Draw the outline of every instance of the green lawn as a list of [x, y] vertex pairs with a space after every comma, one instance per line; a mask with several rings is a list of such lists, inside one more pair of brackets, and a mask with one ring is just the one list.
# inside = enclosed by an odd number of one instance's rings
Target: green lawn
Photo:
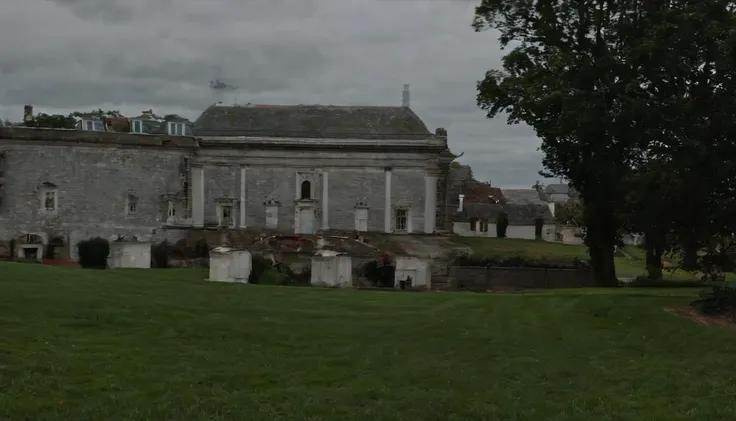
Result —
[[736, 420], [736, 386], [731, 368], [736, 364], [736, 335], [727, 329], [703, 326], [663, 311], [662, 307], [686, 305], [697, 290], [587, 289], [518, 294], [408, 293], [206, 283], [204, 271], [170, 269], [97, 271], [0, 262], [0, 419], [15, 420], [433, 420], [581, 420]]
[[[456, 236], [453, 241], [470, 247], [473, 253], [486, 256], [497, 256], [501, 257], [522, 256], [532, 259], [539, 259], [547, 257], [574, 258], [588, 259], [589, 255], [585, 246], [533, 240], [501, 238], [464, 237]], [[617, 274], [620, 277], [633, 277], [646, 275], [645, 254], [644, 250], [633, 246], [626, 246], [623, 253], [615, 258]], [[697, 279], [697, 276], [682, 270], [666, 269], [664, 273], [664, 280], [688, 280]]]

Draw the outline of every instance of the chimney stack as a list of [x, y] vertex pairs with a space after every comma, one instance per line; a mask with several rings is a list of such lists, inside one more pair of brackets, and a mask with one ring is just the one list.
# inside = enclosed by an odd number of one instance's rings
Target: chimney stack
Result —
[[25, 122], [29, 122], [33, 121], [33, 106], [31, 105], [25, 105], [24, 108], [24, 120]]
[[409, 84], [404, 84], [403, 86], [402, 99], [402, 107], [410, 107], [410, 97]]

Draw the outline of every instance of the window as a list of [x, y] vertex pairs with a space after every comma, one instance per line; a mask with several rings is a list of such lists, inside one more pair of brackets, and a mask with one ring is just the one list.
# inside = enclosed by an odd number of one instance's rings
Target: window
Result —
[[301, 191], [300, 198], [303, 199], [307, 199], [311, 198], [311, 185], [310, 181], [306, 180], [301, 183]]
[[131, 132], [134, 133], [143, 133], [143, 122], [140, 120], [133, 120], [131, 124]]
[[170, 218], [174, 218], [176, 215], [176, 210], [174, 204], [171, 202], [169, 202], [167, 216]]
[[40, 191], [41, 195], [40, 199], [41, 201], [41, 209], [47, 211], [52, 211], [56, 210], [58, 206], [58, 202], [57, 191], [56, 186], [50, 183], [43, 183]]
[[179, 123], [169, 122], [168, 125], [168, 133], [169, 135], [182, 136], [184, 135], [184, 123]]
[[408, 209], [395, 209], [395, 231], [407, 231], [408, 225]]
[[84, 120], [84, 129], [90, 131], [94, 131], [94, 121], [92, 120]]
[[127, 207], [127, 211], [129, 215], [138, 213], [137, 212], [138, 206], [138, 199], [134, 196], [129, 196], [128, 201]]
[[45, 191], [44, 208], [47, 210], [54, 210], [55, 208], [55, 192], [51, 191], [47, 191], [46, 193]]

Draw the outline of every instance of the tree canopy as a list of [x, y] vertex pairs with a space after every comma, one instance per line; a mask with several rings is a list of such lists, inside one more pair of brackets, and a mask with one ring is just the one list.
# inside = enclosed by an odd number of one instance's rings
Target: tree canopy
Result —
[[[656, 2], [652, 0], [574, 0], [562, 2], [538, 0], [483, 0], [477, 8], [473, 25], [478, 30], [490, 28], [499, 31], [502, 48], [512, 47], [503, 60], [502, 69], [490, 70], [478, 84], [478, 105], [492, 117], [506, 112], [510, 124], [524, 122], [533, 128], [542, 142], [544, 175], [567, 178], [579, 192], [584, 203], [584, 218], [587, 229], [586, 240], [595, 276], [606, 285], [616, 282], [613, 252], [627, 209], [628, 200], [636, 179], [653, 187], [651, 179], [639, 174], [655, 171], [670, 171], [681, 175], [656, 188], [656, 195], [664, 195], [664, 184], [673, 187], [671, 204], [687, 190], [688, 180], [683, 169], [689, 166], [697, 171], [692, 177], [707, 186], [700, 194], [710, 218], [724, 214], [711, 206], [723, 198], [723, 192], [733, 189], [732, 182], [718, 181], [718, 177], [733, 172], [734, 164], [722, 164], [723, 156], [733, 156], [733, 126], [736, 122], [736, 108], [732, 93], [736, 78], [734, 56], [736, 26], [730, 2], [718, 0]], [[680, 222], [682, 214], [673, 217], [670, 227]], [[718, 222], [711, 231], [723, 231], [723, 224]], [[712, 164], [717, 155], [721, 157], [718, 164]]]

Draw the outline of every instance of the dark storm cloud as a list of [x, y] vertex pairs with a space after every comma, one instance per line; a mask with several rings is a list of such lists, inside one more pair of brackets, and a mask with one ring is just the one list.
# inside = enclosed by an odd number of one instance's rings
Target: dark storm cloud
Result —
[[133, 115], [151, 107], [160, 114], [177, 113], [194, 118], [213, 100], [207, 83], [215, 77], [240, 88], [233, 96], [238, 102], [400, 105], [402, 84], [411, 83], [412, 107], [431, 129], [446, 127], [453, 152], [466, 152], [460, 161], [472, 165], [477, 177], [505, 187], [528, 187], [538, 178], [541, 156], [536, 150], [540, 143], [527, 126], [508, 126], [503, 118], [488, 120], [475, 104], [475, 84], [489, 68], [499, 67], [501, 55], [494, 33], [475, 34], [470, 27], [475, 2], [467, 0], [125, 0], [8, 0], [0, 17], [0, 38], [4, 40], [0, 62], [0, 117], [20, 119], [23, 104], [32, 103], [39, 112], [67, 112], [78, 109], [116, 108]]

